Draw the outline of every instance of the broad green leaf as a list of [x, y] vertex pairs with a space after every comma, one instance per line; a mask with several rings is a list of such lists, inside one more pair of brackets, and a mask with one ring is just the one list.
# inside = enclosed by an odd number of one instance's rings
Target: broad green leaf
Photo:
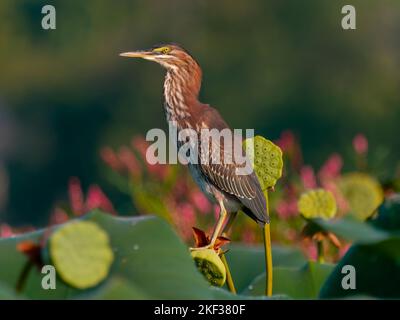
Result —
[[108, 300], [133, 300], [131, 299], [139, 300], [152, 299], [147, 295], [139, 288], [135, 287], [133, 283], [126, 281], [126, 279], [115, 276], [102, 286], [101, 286], [95, 291], [89, 291], [88, 293], [84, 293], [79, 296], [80, 299], [85, 299]]
[[[209, 285], [203, 277], [197, 270], [187, 247], [179, 238], [165, 221], [152, 216], [129, 218], [116, 217], [95, 211], [81, 218], [98, 224], [110, 236], [110, 243], [115, 259], [108, 277], [96, 287], [84, 290], [80, 290], [67, 285], [57, 276], [56, 290], [43, 290], [41, 284], [43, 275], [34, 267], [30, 272], [21, 296], [37, 299], [77, 299], [81, 298], [102, 299], [231, 299], [244, 298], [240, 296], [235, 296], [225, 290], [217, 290]], [[28, 259], [25, 255], [17, 251], [17, 244], [26, 240], [38, 242], [43, 235], [51, 237], [52, 232], [61, 226], [57, 226], [46, 230], [41, 230], [12, 238], [0, 239], [0, 280], [4, 285], [6, 291], [15, 294], [15, 287], [19, 276]], [[51, 264], [52, 262], [48, 253], [48, 247], [44, 247], [42, 254], [45, 264]], [[265, 299], [265, 297], [255, 297], [259, 299]]]
[[[242, 292], [254, 279], [258, 275], [265, 271], [265, 265], [264, 248], [261, 246], [251, 246], [240, 244], [230, 244], [228, 253], [226, 255], [237, 291]], [[295, 248], [282, 246], [274, 245], [272, 251], [273, 263], [274, 267], [281, 266], [295, 267], [302, 266], [307, 261], [301, 251]]]
[[[108, 280], [116, 276], [130, 283], [146, 296], [157, 299], [204, 299], [211, 298], [212, 294], [207, 283], [197, 271], [189, 253], [188, 249], [173, 231], [167, 223], [157, 218], [148, 216], [137, 218], [120, 218], [105, 214], [96, 211], [83, 217], [98, 224], [110, 235], [111, 245], [115, 258]], [[0, 280], [14, 289], [20, 272], [28, 259], [16, 250], [16, 244], [24, 239], [36, 240], [44, 231], [40, 231], [11, 239], [0, 240]], [[36, 269], [32, 269], [28, 279], [26, 288], [23, 293], [29, 298], [68, 298], [75, 297], [84, 291], [67, 286], [58, 277], [56, 290], [43, 290], [41, 286], [42, 275]]]
[[0, 283], [0, 300], [14, 300], [18, 298], [14, 291], [11, 288], [7, 287]]
[[[302, 299], [313, 299], [317, 298], [321, 287], [326, 279], [332, 271], [335, 265], [327, 264], [321, 264], [311, 261], [299, 268], [289, 267], [275, 267], [273, 271], [273, 291], [274, 295], [286, 295], [291, 298]], [[265, 290], [265, 272], [254, 279], [254, 280], [243, 292], [243, 294], [252, 295], [261, 295]]]
[[313, 222], [324, 230], [329, 231], [346, 240], [365, 244], [370, 243], [376, 243], [387, 239], [390, 237], [390, 233], [376, 228], [370, 224], [356, 220], [350, 217], [346, 217], [337, 220], [329, 221], [324, 220], [320, 219], [312, 219]]
[[[322, 298], [363, 296], [383, 298], [400, 298], [400, 236], [399, 231], [400, 199], [398, 195], [389, 199], [379, 208], [377, 217], [368, 224], [363, 224], [370, 229], [370, 235], [374, 234], [373, 241], [359, 241], [352, 246], [336, 267], [324, 285], [320, 294]], [[356, 290], [345, 290], [342, 286], [342, 279], [346, 275], [342, 274], [342, 268], [346, 265], [354, 266], [356, 273]], [[380, 229], [372, 227], [375, 226]]]
[[42, 234], [42, 230], [37, 231], [14, 237], [0, 239], [0, 282], [6, 287], [10, 288], [10, 290], [14, 290], [20, 275], [27, 261], [26, 255], [17, 251], [17, 244], [24, 241], [28, 240], [36, 242]]
[[[400, 298], [400, 239], [390, 239], [376, 244], [362, 245], [356, 245], [352, 246], [336, 267], [321, 289], [320, 298], [337, 298], [357, 296], [365, 296], [381, 298]], [[342, 267], [349, 264], [355, 268], [355, 282], [356, 288], [345, 290], [342, 286], [342, 280], [347, 275], [342, 273]]]
[[379, 229], [383, 229], [389, 231], [395, 231], [400, 232], [400, 193], [392, 196], [388, 199], [380, 206], [378, 210], [378, 215], [370, 222]]

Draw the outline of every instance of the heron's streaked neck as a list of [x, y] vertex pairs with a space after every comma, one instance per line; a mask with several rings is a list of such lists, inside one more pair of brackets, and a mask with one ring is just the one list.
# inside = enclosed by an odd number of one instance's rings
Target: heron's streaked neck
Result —
[[166, 110], [170, 117], [174, 119], [181, 119], [190, 116], [191, 106], [192, 106], [198, 103], [198, 98], [201, 86], [201, 71], [199, 66], [196, 63], [192, 65], [168, 70], [165, 78], [164, 87], [164, 93], [166, 105]]

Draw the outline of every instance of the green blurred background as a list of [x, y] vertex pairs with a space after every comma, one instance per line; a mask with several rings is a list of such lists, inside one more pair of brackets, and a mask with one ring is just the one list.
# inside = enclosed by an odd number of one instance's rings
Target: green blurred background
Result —
[[[400, 2], [396, 0], [307, 1], [227, 0], [171, 0], [122, 1], [100, 0], [75, 1], [1, 0], [0, 5], [0, 220], [15, 225], [29, 224], [43, 225], [57, 202], [66, 198], [68, 178], [77, 175], [84, 185], [97, 182], [116, 203], [120, 197], [105, 179], [105, 166], [100, 162], [99, 151], [103, 145], [117, 146], [128, 143], [134, 134], [145, 134], [151, 127], [166, 128], [161, 102], [164, 71], [156, 64], [119, 58], [119, 52], [149, 47], [156, 43], [175, 42], [188, 49], [198, 60], [204, 71], [202, 101], [216, 106], [233, 128], [255, 128], [257, 133], [276, 140], [284, 129], [292, 129], [301, 141], [306, 163], [319, 166], [330, 153], [338, 151], [345, 155], [355, 134], [364, 133], [370, 141], [370, 148], [389, 155], [385, 165], [392, 174], [400, 154], [399, 124], [400, 118]], [[357, 30], [344, 31], [341, 27], [341, 6], [351, 3], [357, 9]], [[41, 28], [41, 8], [46, 4], [55, 5], [57, 12], [57, 29], [49, 32]]]

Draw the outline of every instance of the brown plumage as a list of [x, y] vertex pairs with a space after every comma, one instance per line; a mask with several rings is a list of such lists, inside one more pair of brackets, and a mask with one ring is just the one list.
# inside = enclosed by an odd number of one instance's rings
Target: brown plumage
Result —
[[[253, 219], [262, 225], [269, 223], [269, 219], [266, 208], [266, 201], [257, 178], [254, 172], [247, 175], [238, 175], [236, 169], [241, 166], [234, 161], [224, 161], [228, 159], [234, 160], [232, 151], [224, 149], [224, 144], [216, 143], [208, 144], [208, 150], [199, 147], [198, 163], [188, 163], [190, 171], [194, 179], [209, 199], [219, 204], [221, 208], [221, 213], [211, 240], [211, 246], [222, 232], [225, 226], [235, 215], [237, 211], [242, 210]], [[179, 132], [185, 129], [193, 129], [197, 132], [200, 140], [202, 129], [231, 130], [217, 110], [206, 104], [201, 103], [198, 99], [201, 86], [202, 73], [199, 65], [187, 51], [176, 45], [162, 45], [149, 50], [123, 53], [122, 56], [142, 58], [148, 60], [154, 61], [166, 68], [167, 72], [164, 84], [164, 93], [165, 101], [164, 106], [167, 120], [175, 124]], [[221, 162], [213, 163], [211, 159], [219, 155]], [[207, 161], [200, 161], [207, 155], [209, 156]], [[184, 142], [178, 141], [178, 147]], [[198, 146], [202, 145], [201, 141], [198, 141]]]

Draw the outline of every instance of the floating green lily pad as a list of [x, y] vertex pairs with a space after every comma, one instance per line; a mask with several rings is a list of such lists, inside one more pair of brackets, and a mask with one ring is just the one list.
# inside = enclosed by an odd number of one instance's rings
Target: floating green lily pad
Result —
[[332, 218], [336, 215], [337, 209], [336, 202], [334, 197], [332, 193], [323, 189], [314, 189], [306, 192], [302, 194], [299, 200], [298, 205], [299, 212], [306, 218], [319, 218], [328, 219]]
[[[256, 136], [253, 138], [249, 138], [244, 141], [244, 147], [247, 148], [249, 143], [254, 144], [254, 152], [249, 152], [246, 154], [249, 158], [254, 164], [254, 169], [259, 180], [261, 187], [263, 191], [274, 186], [279, 178], [282, 176], [283, 163], [282, 152], [280, 148], [272, 142], [268, 140], [261, 136]], [[251, 144], [250, 146], [250, 151], [251, 151]]]
[[191, 252], [192, 257], [194, 260], [196, 265], [199, 270], [204, 276], [212, 285], [220, 287], [223, 286], [226, 280], [226, 270], [224, 265], [222, 261], [216, 252], [212, 249], [196, 249]]
[[56, 230], [50, 238], [50, 255], [58, 274], [65, 282], [74, 287], [81, 289], [92, 287], [98, 284], [107, 277], [111, 265], [114, 257], [109, 242], [108, 234], [94, 222], [86, 221], [77, 221], [65, 225]]

